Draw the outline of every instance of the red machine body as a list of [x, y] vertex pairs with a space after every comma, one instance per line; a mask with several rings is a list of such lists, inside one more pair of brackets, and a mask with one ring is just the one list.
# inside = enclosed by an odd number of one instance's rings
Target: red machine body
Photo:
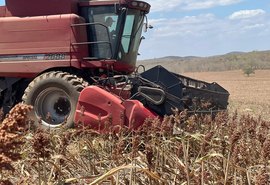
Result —
[[74, 14], [65, 14], [63, 15], [56, 15], [31, 17], [26, 17], [22, 18], [18, 17], [0, 18], [1, 29], [0, 30], [1, 39], [0, 48], [0, 72], [0, 76], [11, 77], [19, 77], [30, 78], [35, 76], [41, 72], [51, 68], [60, 67], [72, 67], [81, 68], [80, 58], [87, 55], [87, 47], [86, 45], [78, 47], [74, 46], [72, 47], [71, 43], [83, 41], [87, 39], [86, 33], [81, 26], [73, 30], [70, 25], [83, 22], [82, 18]]
[[8, 0], [5, 7], [1, 7], [2, 16], [0, 18], [0, 57], [0, 76], [10, 77], [29, 78], [34, 77], [41, 72], [51, 68], [60, 67], [73, 67], [80, 68], [79, 59], [87, 55], [87, 46], [72, 46], [72, 43], [77, 42], [81, 42], [87, 40], [85, 28], [81, 27], [72, 28], [71, 25], [85, 22], [83, 18], [75, 14], [78, 11], [76, 1], [59, 0], [39, 1], [30, 0], [24, 1]]
[[[81, 123], [101, 132], [107, 132], [110, 128], [114, 129], [124, 126], [130, 129], [137, 129], [144, 123], [145, 119], [172, 114], [174, 109], [182, 110], [187, 109], [192, 112], [197, 111], [209, 113], [226, 109], [228, 102], [229, 93], [215, 82], [211, 84], [182, 76], [170, 72], [160, 66], [151, 69], [140, 74], [129, 75], [135, 71], [139, 46], [142, 40], [142, 30], [150, 27], [147, 23], [146, 15], [150, 9], [150, 5], [146, 2], [134, 0], [28, 0], [21, 1], [17, 0], [6, 0], [6, 6], [0, 7], [0, 105], [6, 114], [17, 103], [22, 101], [34, 107], [31, 113], [31, 119], [36, 120], [36, 126], [41, 120], [41, 125], [46, 128], [72, 127], [76, 123]], [[211, 102], [210, 106], [205, 110], [204, 105], [206, 101]]]
[[[133, 55], [132, 61], [127, 58], [112, 57], [88, 57], [94, 55], [90, 49], [93, 45], [93, 40], [96, 36], [89, 33], [89, 23], [85, 21], [88, 14], [80, 15], [87, 8], [110, 6], [112, 7], [118, 5], [129, 6], [132, 0], [93, 1], [65, 0], [27, 0], [23, 1], [13, 0], [6, 0], [6, 6], [0, 7], [0, 77], [32, 78], [45, 71], [52, 70], [56, 68], [72, 68], [80, 70], [87, 69], [107, 70], [112, 69], [117, 72], [126, 74], [134, 72], [135, 66], [135, 55], [136, 51]], [[99, 24], [100, 20], [94, 24]], [[146, 10], [151, 8], [147, 6]], [[145, 9], [141, 6], [141, 10]], [[94, 42], [98, 43], [100, 40]]]
[[[144, 25], [145, 15], [149, 12], [150, 6], [147, 2], [132, 0], [43, 0], [6, 0], [5, 6], [0, 6], [0, 106], [7, 113], [12, 106], [22, 100], [26, 103], [34, 106], [33, 118], [42, 117], [43, 126], [57, 127], [63, 124], [63, 120], [68, 119], [67, 127], [71, 127], [74, 119], [99, 130], [105, 130], [105, 122], [107, 122], [113, 114], [112, 126], [126, 126], [130, 128], [136, 128], [140, 126], [146, 117], [152, 117], [156, 115], [148, 110], [138, 100], [128, 100], [123, 102], [120, 98], [98, 87], [92, 86], [88, 87], [84, 84], [93, 84], [97, 78], [110, 77], [117, 75], [128, 75], [135, 71], [138, 49], [141, 41], [142, 29]], [[46, 120], [47, 114], [51, 115], [50, 120]], [[101, 125], [94, 125], [99, 121]], [[83, 116], [81, 111], [84, 107]], [[79, 101], [76, 109], [78, 97]]]
[[117, 130], [121, 127], [125, 127], [131, 129], [138, 129], [144, 122], [146, 118], [156, 118], [157, 114], [147, 109], [140, 101], [136, 100], [123, 100], [119, 97], [103, 89], [96, 86], [89, 86], [84, 89], [80, 94], [75, 115], [75, 123], [79, 124], [83, 124], [95, 130], [102, 132], [106, 132], [110, 129]]
[[22, 1], [14, 0], [6, 0], [6, 11], [5, 16], [8, 17], [23, 17], [30, 16], [28, 17], [39, 16], [53, 15], [60, 14], [70, 14], [72, 13], [77, 14], [78, 12], [78, 0], [48, 0], [44, 1], [34, 0], [26, 0]]

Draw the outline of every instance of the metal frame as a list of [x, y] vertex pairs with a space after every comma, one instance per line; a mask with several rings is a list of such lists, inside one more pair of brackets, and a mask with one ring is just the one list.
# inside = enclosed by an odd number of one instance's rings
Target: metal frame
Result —
[[[111, 56], [109, 59], [112, 59], [113, 57], [112, 44], [110, 36], [110, 33], [108, 28], [105, 24], [97, 22], [93, 22], [95, 23], [85, 23], [75, 24], [71, 24], [71, 27], [84, 26], [88, 26], [88, 25], [92, 26], [95, 25], [99, 25], [105, 28], [109, 39], [109, 41], [102, 41], [90, 42], [86, 42], [70, 43], [73, 45], [87, 45], [102, 44], [106, 43], [104, 44], [109, 44], [110, 48]], [[99, 58], [91, 57], [84, 57], [83, 59], [86, 60], [97, 59]]]

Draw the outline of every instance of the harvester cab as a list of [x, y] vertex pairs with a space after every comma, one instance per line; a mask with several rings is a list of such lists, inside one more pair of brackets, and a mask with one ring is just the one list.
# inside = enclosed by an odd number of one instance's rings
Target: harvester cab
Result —
[[[75, 43], [78, 44], [87, 44], [89, 47], [89, 56], [83, 59], [90, 60], [96, 60], [109, 59], [121, 62], [126, 65], [135, 67], [137, 56], [145, 14], [149, 12], [150, 5], [144, 2], [132, 1], [128, 1], [117, 4], [112, 0], [112, 4], [105, 5], [101, 6], [94, 6], [93, 1], [88, 2], [80, 3], [80, 15], [85, 18], [86, 22], [82, 24], [76, 24], [72, 26], [87, 26], [87, 31], [88, 43]], [[97, 2], [100, 4], [100, 1]]]

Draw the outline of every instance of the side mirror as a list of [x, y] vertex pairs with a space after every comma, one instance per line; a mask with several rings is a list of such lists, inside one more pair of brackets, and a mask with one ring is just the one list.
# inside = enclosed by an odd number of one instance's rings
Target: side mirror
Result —
[[150, 29], [151, 29], [155, 28], [151, 25], [148, 25], [149, 30]]
[[148, 27], [146, 22], [145, 24], [144, 22], [143, 27], [143, 32], [147, 32], [147, 27]]
[[154, 27], [153, 26], [148, 24], [149, 23], [144, 23], [143, 27], [143, 31], [146, 32], [147, 32], [148, 29], [153, 29]]
[[[142, 41], [143, 40], [146, 38], [143, 36], [141, 36], [139, 44], [140, 45]], [[139, 52], [138, 55], [141, 55]]]
[[153, 29], [153, 26], [148, 24], [148, 19], [146, 15], [145, 16], [146, 23], [144, 23], [143, 27], [143, 31], [146, 32], [147, 32], [148, 29]]
[[141, 45], [142, 40], [143, 40], [147, 39], [143, 36], [141, 36], [139, 44], [140, 43]]

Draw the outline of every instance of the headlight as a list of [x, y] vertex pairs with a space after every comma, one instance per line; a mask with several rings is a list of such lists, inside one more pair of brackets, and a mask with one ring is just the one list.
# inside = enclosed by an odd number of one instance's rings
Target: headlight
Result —
[[150, 5], [148, 3], [141, 1], [130, 1], [128, 4], [130, 8], [133, 8], [142, 10], [147, 12], [148, 13], [150, 9]]

